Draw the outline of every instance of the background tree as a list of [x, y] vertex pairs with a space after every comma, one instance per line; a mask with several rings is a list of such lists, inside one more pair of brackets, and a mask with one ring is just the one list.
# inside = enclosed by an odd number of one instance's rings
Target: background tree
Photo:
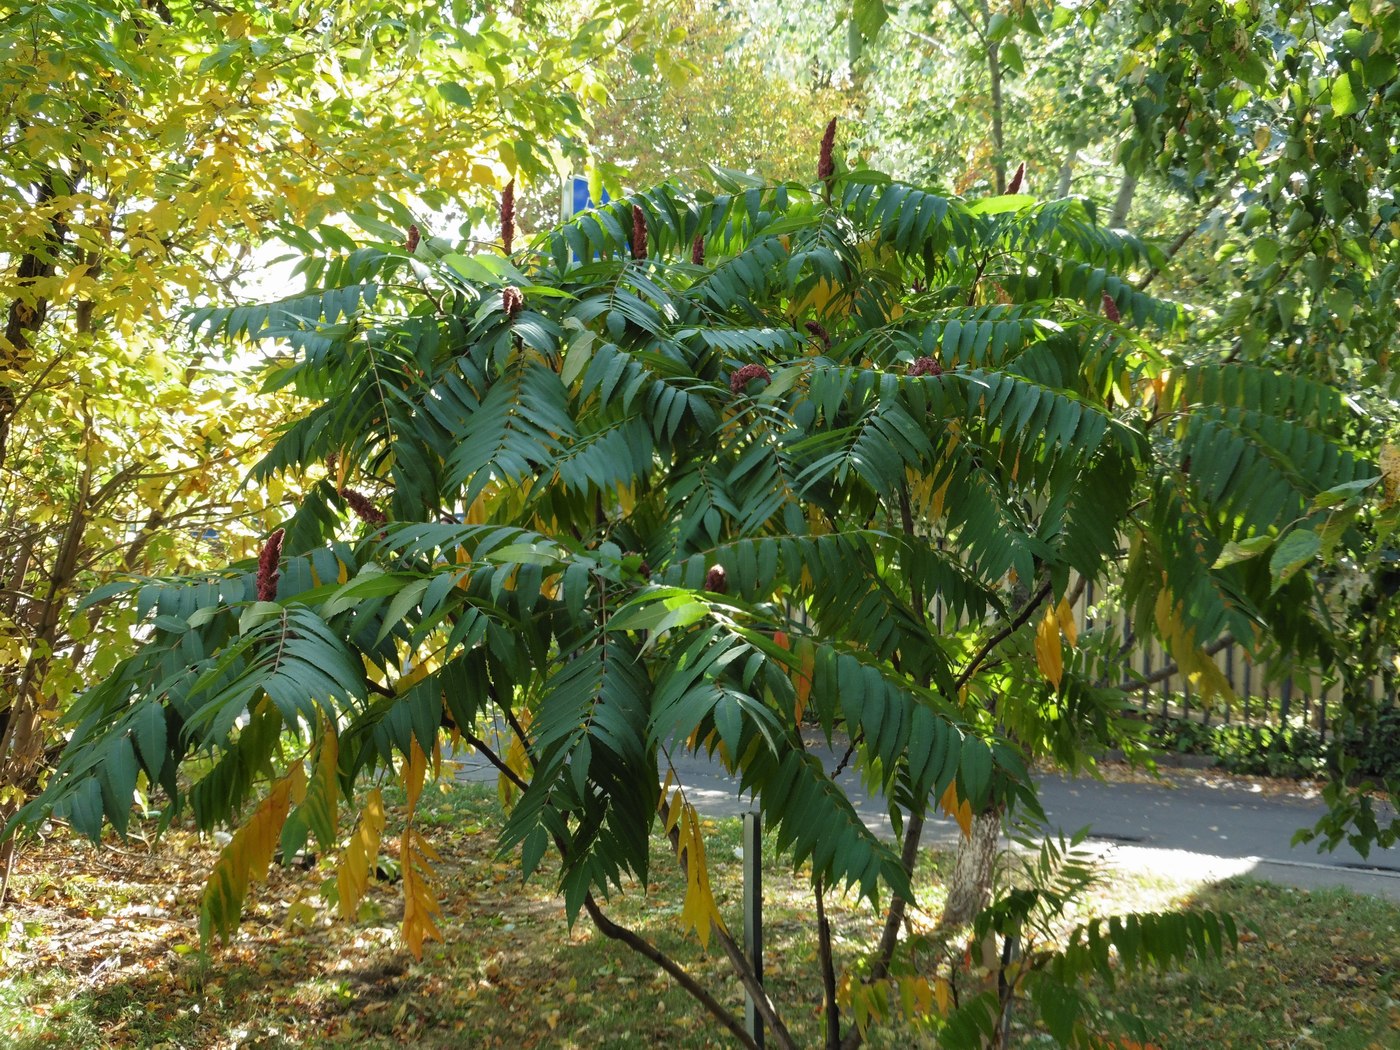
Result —
[[[906, 171], [932, 160], [933, 174], [954, 186], [993, 185], [1021, 157], [1033, 192], [1081, 192], [1098, 201], [1110, 226], [1131, 223], [1163, 256], [1135, 278], [1188, 307], [1181, 338], [1165, 345], [1181, 370], [1213, 359], [1275, 368], [1343, 391], [1341, 441], [1355, 456], [1380, 460], [1395, 478], [1396, 405], [1387, 334], [1395, 329], [1395, 261], [1396, 15], [1385, 5], [1245, 5], [1222, 13], [1210, 4], [1103, 3], [1070, 8], [1046, 4], [887, 4], [878, 1], [853, 8], [848, 62], [886, 86], [877, 96], [887, 104], [864, 109], [868, 149]], [[1366, 487], [1303, 516], [1303, 529], [1286, 544], [1260, 543], [1233, 556], [1304, 560], [1315, 580], [1310, 596], [1259, 635], [1257, 655], [1270, 678], [1319, 675], [1324, 689], [1339, 688], [1343, 701], [1334, 739], [1373, 735], [1387, 694], [1373, 686], [1394, 652], [1388, 633], [1363, 627], [1393, 600], [1393, 484]], [[1358, 848], [1394, 842], [1396, 825], [1378, 826], [1367, 795], [1344, 789], [1354, 761], [1338, 751], [1332, 816], [1318, 828], [1334, 843], [1349, 835]], [[1187, 504], [1196, 502], [1187, 458], [1177, 493]]]
[[[1393, 652], [1393, 636], [1382, 628], [1395, 591], [1390, 575], [1397, 462], [1396, 380], [1390, 360], [1399, 315], [1395, 290], [1400, 271], [1400, 170], [1396, 158], [1400, 137], [1400, 16], [1389, 4], [1250, 4], [1219, 13], [1203, 4], [1168, 10], [1152, 2], [1132, 9], [1133, 57], [1125, 66], [1135, 93], [1130, 160], [1136, 171], [1157, 168], [1196, 200], [1215, 200], [1211, 242], [1222, 265], [1211, 285], [1219, 296], [1207, 335], [1230, 359], [1262, 363], [1311, 376], [1347, 394], [1347, 433], [1352, 447], [1378, 458], [1386, 475], [1385, 488], [1313, 514], [1293, 549], [1339, 567], [1319, 576], [1308, 603], [1314, 630], [1279, 653], [1282, 666], [1314, 665], [1340, 686], [1344, 704], [1339, 727], [1374, 731], [1379, 701], [1370, 682]], [[1319, 828], [1333, 845], [1347, 835], [1358, 846], [1394, 843], [1399, 825], [1378, 826], [1367, 795], [1346, 790], [1349, 760], [1343, 759], [1329, 797], [1334, 812]], [[1340, 524], [1360, 517], [1367, 542], [1357, 547], [1339, 536]]]
[[114, 573], [163, 572], [246, 554], [248, 541], [276, 519], [261, 512], [283, 500], [279, 488], [241, 492], [244, 473], [288, 407], [251, 395], [222, 354], [191, 345], [179, 316], [192, 302], [236, 300], [250, 272], [267, 266], [266, 244], [279, 239], [307, 251], [349, 244], [356, 223], [403, 243], [416, 222], [430, 239], [435, 216], [454, 212], [470, 227], [509, 176], [552, 178], [565, 155], [579, 155], [586, 121], [578, 99], [601, 93], [592, 58], [628, 46], [649, 49], [650, 18], [632, 3], [560, 7], [538, 2], [483, 15], [464, 2], [410, 13], [397, 4], [312, 4], [60, 2], [17, 7], [0, 19], [0, 310], [0, 525], [5, 531], [0, 586], [0, 813], [12, 814], [32, 782], [47, 725], [89, 676], [103, 676], [132, 626], [128, 614], [103, 602], [72, 619], [76, 596]]
[[668, 10], [676, 36], [685, 35], [673, 45], [674, 65], [669, 76], [644, 59], [619, 60], [611, 78], [612, 98], [594, 118], [594, 147], [600, 162], [613, 162], [622, 169], [619, 176], [634, 186], [652, 186], [672, 177], [693, 178], [709, 164], [756, 173], [774, 181], [806, 178], [810, 168], [809, 144], [818, 114], [839, 112], [845, 103], [842, 93], [811, 80], [772, 74], [762, 57], [782, 43], [772, 26], [754, 22], [744, 10], [713, 0], [689, 0]]

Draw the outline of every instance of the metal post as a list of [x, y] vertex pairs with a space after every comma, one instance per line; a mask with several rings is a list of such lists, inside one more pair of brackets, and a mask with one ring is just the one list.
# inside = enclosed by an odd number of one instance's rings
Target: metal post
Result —
[[[750, 812], [743, 815], [742, 830], [743, 901], [744, 949], [760, 986], [763, 980], [762, 882], [761, 867], [761, 814]], [[745, 1028], [760, 1049], [765, 1046], [763, 1024], [753, 998], [745, 994]]]

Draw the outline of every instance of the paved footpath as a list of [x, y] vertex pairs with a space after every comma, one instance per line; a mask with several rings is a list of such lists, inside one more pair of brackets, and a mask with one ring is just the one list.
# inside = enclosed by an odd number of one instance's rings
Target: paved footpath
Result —
[[[1090, 841], [1102, 847], [1106, 860], [1121, 866], [1196, 881], [1211, 881], [1242, 874], [1302, 888], [1341, 887], [1400, 901], [1400, 847], [1372, 851], [1366, 859], [1346, 845], [1331, 853], [1318, 853], [1314, 845], [1289, 846], [1293, 832], [1311, 824], [1326, 810], [1321, 800], [1292, 795], [1265, 795], [1258, 785], [1246, 779], [1214, 777], [1207, 772], [1172, 771], [1159, 783], [1110, 783], [1045, 774], [1036, 775], [1041, 799], [1052, 829], [1069, 834], [1091, 825]], [[739, 795], [737, 782], [717, 763], [689, 755], [678, 763], [677, 771], [697, 809], [709, 816], [736, 816], [751, 809], [748, 797]], [[881, 798], [866, 793], [854, 772], [847, 770], [840, 779], [866, 825], [885, 838], [893, 835]], [[924, 844], [953, 846], [960, 835], [955, 822], [934, 818], [925, 825]], [[458, 756], [460, 779], [495, 781], [495, 770], [476, 755]], [[826, 754], [827, 768], [834, 767], [840, 755]], [[1378, 817], [1386, 820], [1394, 812], [1387, 808]], [[824, 744], [812, 748], [822, 755]]]

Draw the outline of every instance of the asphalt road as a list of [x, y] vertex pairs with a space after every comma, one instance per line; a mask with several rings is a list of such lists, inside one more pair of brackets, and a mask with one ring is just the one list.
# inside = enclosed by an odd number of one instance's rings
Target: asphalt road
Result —
[[[1291, 846], [1291, 837], [1300, 827], [1311, 826], [1326, 808], [1319, 799], [1267, 793], [1260, 783], [1194, 772], [1170, 772], [1161, 783], [1111, 783], [1046, 774], [1037, 776], [1041, 800], [1053, 830], [1068, 835], [1089, 825], [1090, 841], [1099, 845], [1108, 863], [1196, 881], [1211, 881], [1242, 874], [1302, 888], [1341, 887], [1400, 901], [1400, 848], [1373, 850], [1366, 859], [1345, 845], [1330, 853], [1319, 853], [1313, 845]], [[695, 806], [708, 816], [735, 816], [750, 810], [750, 801], [738, 793], [738, 784], [720, 766], [701, 757], [684, 757], [676, 770]], [[879, 835], [893, 837], [881, 798], [868, 794], [850, 770], [840, 778], [861, 818]], [[955, 822], [935, 818], [926, 823], [924, 844], [952, 846], [960, 836]], [[495, 781], [495, 770], [477, 755], [457, 755], [460, 779]], [[828, 755], [828, 768], [834, 767], [839, 755]]]

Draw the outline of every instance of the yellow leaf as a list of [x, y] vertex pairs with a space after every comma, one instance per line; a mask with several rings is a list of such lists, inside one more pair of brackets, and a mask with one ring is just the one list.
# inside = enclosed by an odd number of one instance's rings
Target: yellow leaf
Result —
[[422, 959], [423, 942], [428, 939], [443, 940], [434, 918], [441, 910], [433, 888], [434, 872], [431, 861], [440, 860], [438, 853], [413, 824], [417, 801], [420, 797], [429, 761], [415, 738], [411, 740], [410, 751], [402, 767], [401, 774], [408, 800], [408, 812], [404, 829], [400, 839], [400, 860], [404, 899], [404, 914], [401, 931], [406, 946], [416, 959]]
[[682, 801], [679, 828], [677, 855], [687, 876], [687, 888], [682, 913], [682, 921], [685, 926], [694, 929], [703, 947], [707, 947], [712, 925], [723, 929], [724, 925], [711, 891], [700, 821], [693, 807], [687, 802]]
[[669, 803], [667, 803], [665, 794], [663, 792], [662, 805], [662, 810], [664, 814], [664, 827], [668, 834], [674, 829], [681, 815], [684, 799], [681, 790], [677, 789], [670, 797]]
[[378, 854], [382, 834], [386, 821], [380, 788], [375, 788], [369, 793], [357, 827], [341, 856], [337, 877], [340, 915], [349, 921], [358, 914], [358, 908], [368, 883], [369, 872]]
[[1054, 609], [1048, 608], [1037, 629], [1034, 648], [1039, 669], [1057, 690], [1060, 686], [1063, 675], [1063, 659], [1061, 645], [1059, 620]]
[[401, 777], [406, 793], [409, 811], [415, 808], [423, 787], [427, 766], [427, 758], [415, 736], [411, 738], [410, 752], [402, 764]]
[[616, 490], [619, 509], [624, 518], [631, 517], [636, 505], [636, 496], [635, 485], [619, 485]]
[[1169, 653], [1175, 659], [1180, 671], [1206, 701], [1219, 696], [1233, 701], [1236, 696], [1230, 682], [1211, 657], [1197, 644], [1194, 633], [1183, 621], [1179, 607], [1165, 586], [1158, 594], [1154, 608], [1154, 617], [1158, 630]]
[[1056, 608], [1057, 617], [1060, 630], [1071, 647], [1077, 645], [1077, 627], [1072, 609], [1066, 599], [1062, 598]]
[[940, 808], [957, 822], [964, 837], [969, 838], [971, 833], [973, 814], [969, 800], [959, 800], [956, 789], [956, 780], [950, 782], [940, 799]]
[[950, 983], [945, 978], [940, 978], [934, 984], [933, 993], [940, 1014], [946, 1016], [949, 1011], [952, 1000], [952, 991]]
[[[525, 742], [513, 732], [505, 756], [505, 765], [521, 780], [526, 780], [529, 769], [529, 757]], [[516, 783], [504, 773], [498, 775], [498, 795], [504, 807], [509, 808], [513, 803], [517, 787]], [[530, 719], [528, 710], [520, 710], [517, 716], [522, 730], [528, 730]]]

